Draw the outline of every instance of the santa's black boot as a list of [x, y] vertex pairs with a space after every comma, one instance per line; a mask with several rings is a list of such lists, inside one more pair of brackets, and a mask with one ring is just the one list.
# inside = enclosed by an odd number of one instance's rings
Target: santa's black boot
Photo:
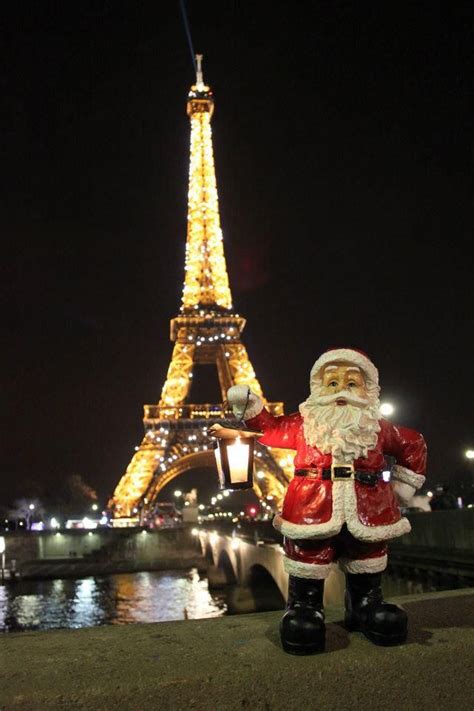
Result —
[[381, 573], [346, 574], [346, 605], [345, 624], [346, 628], [352, 631], [361, 631], [371, 641], [376, 644], [386, 646], [398, 645], [406, 642], [407, 632], [407, 616], [404, 610], [393, 604], [384, 601], [381, 589]]
[[324, 580], [301, 578], [289, 575], [289, 590], [287, 610], [280, 623], [280, 632], [282, 645], [285, 652], [297, 655], [308, 655], [323, 652], [325, 644], [325, 631], [323, 603]]

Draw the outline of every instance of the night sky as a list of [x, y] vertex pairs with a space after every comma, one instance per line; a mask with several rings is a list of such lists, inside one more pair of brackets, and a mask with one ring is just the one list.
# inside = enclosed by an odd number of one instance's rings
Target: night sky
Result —
[[[213, 123], [215, 159], [226, 255], [236, 310], [248, 319], [243, 338], [267, 398], [284, 401], [289, 413], [308, 395], [310, 366], [330, 346], [353, 346], [365, 350], [379, 368], [383, 398], [397, 405], [396, 421], [424, 432], [429, 446], [429, 478], [452, 483], [466, 465], [464, 449], [474, 447], [473, 404], [473, 220], [473, 12], [471, 3], [405, 2], [217, 2], [189, 0], [188, 12], [195, 50], [204, 54], [204, 78], [213, 88], [217, 102]], [[194, 74], [178, 2], [99, 0], [64, 3], [44, 1], [7, 3], [3, 9], [1, 78], [2, 112], [2, 328], [2, 432], [0, 504], [26, 492], [32, 481], [48, 489], [73, 472], [82, 475], [106, 501], [142, 438], [142, 405], [158, 401], [171, 354], [169, 321], [179, 309], [184, 273], [189, 136], [185, 102]]]

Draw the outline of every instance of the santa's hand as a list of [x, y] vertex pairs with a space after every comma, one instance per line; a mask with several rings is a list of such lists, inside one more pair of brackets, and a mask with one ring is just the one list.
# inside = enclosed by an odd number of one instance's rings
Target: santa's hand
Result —
[[263, 408], [263, 402], [260, 397], [251, 391], [248, 385], [233, 385], [227, 392], [227, 400], [236, 418], [239, 420], [243, 419], [248, 420], [260, 413]]
[[399, 505], [403, 506], [407, 506], [412, 499], [416, 491], [415, 487], [403, 482], [393, 479], [392, 478], [391, 485], [393, 490], [396, 498]]

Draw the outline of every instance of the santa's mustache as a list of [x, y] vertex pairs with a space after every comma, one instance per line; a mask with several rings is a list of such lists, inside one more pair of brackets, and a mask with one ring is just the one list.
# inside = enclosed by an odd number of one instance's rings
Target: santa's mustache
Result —
[[365, 406], [369, 405], [369, 399], [361, 397], [348, 390], [344, 390], [340, 392], [328, 395], [315, 396], [313, 402], [319, 405], [329, 405], [335, 403], [339, 400], [345, 400], [348, 404], [356, 406]]

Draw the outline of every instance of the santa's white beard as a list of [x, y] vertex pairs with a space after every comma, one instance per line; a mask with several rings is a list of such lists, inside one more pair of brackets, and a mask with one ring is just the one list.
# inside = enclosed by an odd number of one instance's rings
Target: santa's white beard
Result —
[[[333, 463], [348, 464], [361, 457], [366, 457], [369, 450], [375, 447], [380, 427], [378, 420], [379, 412], [379, 397], [365, 400], [357, 397], [348, 391], [328, 396], [320, 396], [312, 394], [299, 408], [303, 417], [304, 431], [306, 442], [323, 452], [332, 454]], [[347, 401], [347, 405], [337, 405], [335, 401], [342, 398]]]

